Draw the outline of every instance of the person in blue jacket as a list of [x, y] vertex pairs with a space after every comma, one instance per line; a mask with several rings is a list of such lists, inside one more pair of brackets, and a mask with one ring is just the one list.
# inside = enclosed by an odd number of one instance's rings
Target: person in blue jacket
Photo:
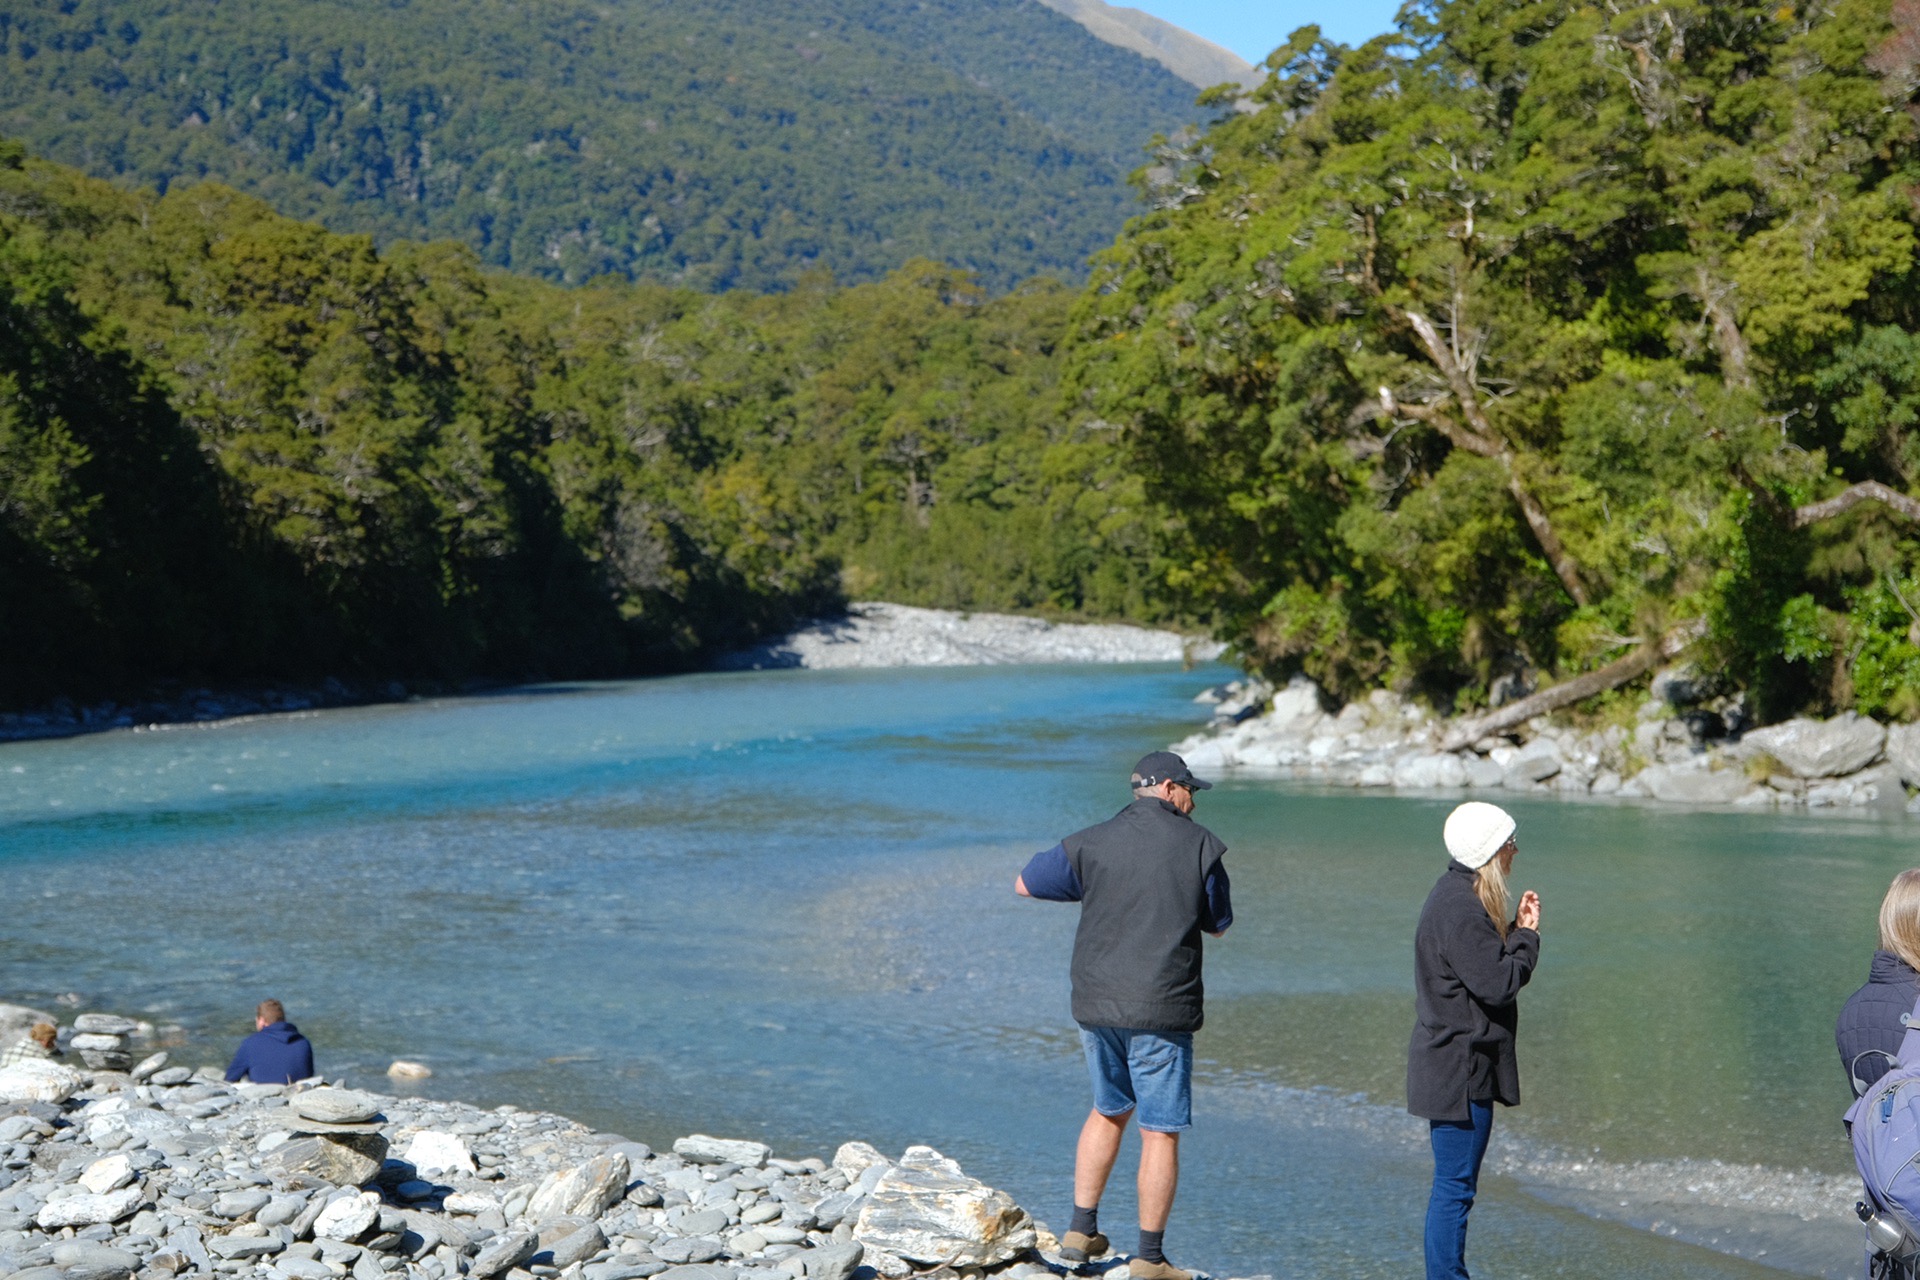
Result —
[[286, 1018], [283, 1005], [276, 998], [261, 1001], [256, 1010], [256, 1031], [242, 1042], [225, 1075], [227, 1082], [249, 1080], [254, 1083], [288, 1084], [315, 1076], [311, 1043]]

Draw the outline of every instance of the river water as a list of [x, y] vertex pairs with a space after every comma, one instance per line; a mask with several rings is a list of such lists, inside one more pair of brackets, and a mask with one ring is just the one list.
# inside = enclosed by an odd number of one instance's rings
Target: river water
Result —
[[[252, 1003], [274, 994], [316, 1043], [321, 1070], [379, 1089], [395, 1056], [430, 1062], [432, 1095], [550, 1108], [657, 1145], [689, 1131], [759, 1137], [787, 1155], [828, 1154], [842, 1140], [933, 1144], [1063, 1229], [1074, 1136], [1088, 1104], [1065, 982], [1075, 909], [1015, 898], [1010, 882], [1028, 854], [1120, 807], [1130, 762], [1205, 718], [1190, 697], [1225, 671], [1137, 666], [754, 673], [540, 688], [499, 695], [0, 746], [0, 998], [138, 1013], [188, 1028], [187, 1060], [214, 1060], [249, 1027]], [[1516, 884], [1544, 897], [1544, 961], [1522, 1004], [1523, 1107], [1501, 1112], [1469, 1256], [1490, 1277], [1846, 1275], [1857, 1233], [1834, 1214], [1808, 1221], [1778, 1207], [1835, 1200], [1851, 1162], [1837, 1120], [1847, 1096], [1830, 1035], [1836, 1008], [1865, 975], [1880, 892], [1915, 857], [1905, 823], [1522, 801]], [[1453, 798], [1360, 794], [1241, 779], [1203, 795], [1197, 816], [1229, 842], [1238, 922], [1208, 953], [1209, 1016], [1169, 1255], [1219, 1276], [1400, 1277], [1415, 1273], [1429, 1164], [1422, 1127], [1401, 1112], [1414, 919], [1444, 860], [1437, 833]], [[1103, 1216], [1116, 1241], [1129, 1242], [1131, 1139]]]

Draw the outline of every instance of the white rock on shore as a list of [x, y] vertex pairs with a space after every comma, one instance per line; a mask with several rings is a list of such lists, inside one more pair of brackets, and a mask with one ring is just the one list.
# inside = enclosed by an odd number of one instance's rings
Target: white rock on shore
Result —
[[970, 614], [876, 602], [854, 603], [844, 618], [821, 620], [782, 640], [726, 656], [716, 665], [724, 670], [865, 668], [1021, 664], [1209, 661], [1224, 650], [1216, 641], [1126, 625], [1054, 623], [1034, 618], [988, 613]]
[[[1311, 679], [1297, 677], [1277, 692], [1255, 681], [1242, 681], [1199, 696], [1217, 708], [1210, 728], [1172, 745], [1196, 772], [1292, 777], [1348, 786], [1450, 791], [1488, 789], [1561, 796], [1615, 796], [1699, 806], [1909, 811], [1920, 815], [1920, 795], [1909, 801], [1908, 788], [1920, 788], [1920, 726], [1885, 726], [1851, 712], [1828, 720], [1799, 719], [1739, 733], [1739, 706], [1716, 710], [1691, 701], [1651, 700], [1642, 705], [1632, 731], [1620, 725], [1585, 732], [1544, 717], [1457, 751], [1440, 750], [1450, 725], [1419, 706], [1383, 689], [1336, 710]], [[1655, 682], [1672, 699], [1700, 699], [1698, 681], [1675, 678]]]

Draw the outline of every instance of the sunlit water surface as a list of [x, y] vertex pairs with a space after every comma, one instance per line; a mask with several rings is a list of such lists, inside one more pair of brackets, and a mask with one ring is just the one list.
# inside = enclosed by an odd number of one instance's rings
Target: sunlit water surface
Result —
[[[692, 1131], [761, 1138], [787, 1154], [829, 1154], [841, 1140], [933, 1144], [1064, 1227], [1073, 1138], [1088, 1101], [1065, 986], [1074, 909], [1015, 899], [1009, 883], [1027, 854], [1123, 805], [1127, 766], [1205, 716], [1189, 699], [1224, 671], [1125, 667], [758, 673], [583, 686], [0, 747], [0, 999], [56, 999], [182, 1023], [205, 1061], [246, 1031], [253, 1001], [275, 994], [318, 1045], [321, 1070], [379, 1087], [392, 1057], [430, 1062], [430, 1094], [554, 1109], [655, 1144]], [[1834, 1011], [1865, 974], [1880, 891], [1915, 856], [1906, 824], [1519, 801], [1523, 850], [1514, 877], [1545, 899], [1544, 961], [1522, 1004], [1523, 1108], [1501, 1112], [1495, 1149], [1515, 1172], [1490, 1179], [1474, 1216], [1469, 1261], [1485, 1276], [1749, 1277], [1858, 1267], [1847, 1225], [1541, 1188], [1524, 1170], [1559, 1154], [1651, 1170], [1675, 1160], [1762, 1166], [1728, 1175], [1759, 1189], [1793, 1171], [1849, 1168], [1838, 1120], [1846, 1095], [1830, 1038]], [[1202, 1074], [1169, 1248], [1174, 1259], [1222, 1275], [1400, 1278], [1415, 1273], [1429, 1164], [1422, 1127], [1401, 1112], [1414, 918], [1444, 860], [1436, 835], [1452, 798], [1339, 793], [1239, 780], [1204, 795], [1198, 816], [1228, 841], [1239, 922], [1209, 953]], [[1104, 1216], [1111, 1230], [1129, 1222], [1132, 1180], [1117, 1176]]]

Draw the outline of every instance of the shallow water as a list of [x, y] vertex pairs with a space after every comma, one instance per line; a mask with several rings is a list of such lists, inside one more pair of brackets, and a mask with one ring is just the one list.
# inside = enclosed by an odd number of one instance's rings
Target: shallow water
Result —
[[[56, 998], [183, 1023], [209, 1058], [247, 1029], [252, 1002], [276, 994], [318, 1044], [321, 1069], [381, 1087], [392, 1057], [428, 1060], [433, 1094], [552, 1108], [656, 1144], [691, 1130], [764, 1138], [784, 1153], [825, 1153], [852, 1136], [892, 1149], [925, 1140], [1064, 1226], [1072, 1141], [1087, 1100], [1065, 998], [1073, 908], [1016, 900], [1009, 884], [1027, 854], [1119, 807], [1130, 762], [1205, 716], [1188, 700], [1222, 671], [1085, 667], [757, 673], [583, 686], [0, 747], [0, 999]], [[1906, 824], [1519, 801], [1522, 848], [1514, 879], [1545, 899], [1544, 962], [1522, 1005], [1523, 1107], [1503, 1113], [1470, 1244], [1475, 1269], [1496, 1276], [1767, 1276], [1767, 1265], [1838, 1276], [1857, 1262], [1846, 1223], [1759, 1211], [1799, 1170], [1847, 1171], [1838, 1120], [1847, 1095], [1830, 1039], [1834, 1011], [1865, 974], [1879, 893], [1913, 855]], [[1228, 840], [1239, 921], [1208, 955], [1209, 1023], [1197, 1041], [1203, 1076], [1169, 1248], [1176, 1259], [1224, 1275], [1395, 1277], [1414, 1273], [1429, 1164], [1422, 1129], [1401, 1112], [1413, 918], [1443, 863], [1436, 832], [1453, 799], [1359, 794], [1238, 780], [1203, 796], [1199, 816]], [[1105, 1215], [1110, 1229], [1129, 1220], [1131, 1178], [1117, 1175]]]

